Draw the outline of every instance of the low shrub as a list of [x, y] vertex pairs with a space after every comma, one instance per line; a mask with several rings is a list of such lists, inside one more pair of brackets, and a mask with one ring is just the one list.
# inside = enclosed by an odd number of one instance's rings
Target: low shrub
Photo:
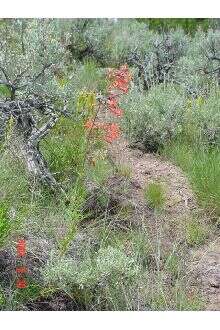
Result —
[[179, 135], [182, 129], [183, 118], [186, 105], [186, 97], [181, 89], [174, 85], [161, 85], [153, 88], [146, 94], [140, 94], [135, 88], [130, 92], [128, 96], [125, 96], [122, 102], [123, 109], [125, 109], [124, 124], [124, 128], [131, 140], [143, 143], [147, 151], [151, 151], [155, 152], [168, 141], [172, 140]]
[[[134, 283], [139, 271], [134, 259], [125, 255], [125, 254], [122, 250], [108, 246], [107, 248], [102, 248], [92, 255], [91, 251], [85, 250], [83, 260], [75, 260], [67, 257], [63, 258], [59, 258], [53, 257], [42, 271], [45, 286], [54, 287], [67, 292], [76, 300], [81, 303], [83, 302], [87, 309], [94, 309], [95, 304], [99, 304], [99, 309], [102, 308], [108, 310], [109, 307], [111, 310], [118, 309], [114, 305], [114, 299], [118, 303], [124, 294], [120, 292], [120, 288]], [[124, 300], [123, 304], [123, 308], [125, 308], [126, 304]], [[113, 297], [112, 295], [117, 294], [117, 298]]]

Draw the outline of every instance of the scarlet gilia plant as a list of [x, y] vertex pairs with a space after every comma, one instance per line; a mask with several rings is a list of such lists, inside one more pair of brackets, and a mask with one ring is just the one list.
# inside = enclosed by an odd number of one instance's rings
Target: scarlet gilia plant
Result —
[[[123, 114], [123, 110], [119, 106], [119, 100], [121, 95], [127, 93], [129, 88], [129, 84], [131, 80], [131, 75], [127, 65], [123, 65], [118, 69], [109, 69], [107, 75], [109, 80], [108, 93], [104, 103], [106, 108], [110, 111], [110, 113], [120, 118]], [[91, 131], [96, 129], [100, 129], [104, 131], [104, 140], [109, 143], [111, 143], [120, 136], [120, 128], [117, 123], [107, 122], [109, 123], [103, 122], [97, 122], [99, 110], [103, 108], [102, 102], [100, 100], [100, 104], [98, 104], [97, 112], [93, 117], [88, 119], [85, 124], [85, 128]]]

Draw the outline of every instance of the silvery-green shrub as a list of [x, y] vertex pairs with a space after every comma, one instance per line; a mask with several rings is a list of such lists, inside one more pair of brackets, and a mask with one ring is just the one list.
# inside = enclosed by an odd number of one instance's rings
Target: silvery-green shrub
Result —
[[94, 256], [87, 255], [79, 261], [69, 257], [63, 257], [61, 258], [57, 257], [53, 254], [51, 254], [51, 258], [48, 262], [45, 268], [42, 269], [42, 274], [45, 284], [53, 285], [62, 289], [65, 289], [69, 287], [76, 287], [80, 289], [87, 288], [92, 289], [96, 287], [104, 287], [119, 282], [130, 281], [138, 275], [139, 269], [133, 258], [128, 256], [121, 250], [109, 246], [109, 247], [100, 249]]
[[141, 50], [138, 46], [131, 55], [129, 60], [130, 64], [138, 68], [139, 73], [137, 74], [142, 81], [143, 89], [147, 90], [154, 85], [159, 84], [165, 82], [172, 82], [174, 79], [174, 74], [176, 65], [179, 59], [184, 56], [187, 50], [189, 39], [182, 30], [177, 30], [166, 33], [162, 33], [160, 34], [156, 32], [152, 33], [151, 31], [151, 37], [146, 39], [142, 44]]
[[122, 108], [125, 109], [124, 124], [125, 129], [132, 140], [143, 144], [148, 151], [156, 151], [168, 141], [178, 136], [181, 132], [187, 98], [183, 90], [178, 86], [172, 84], [168, 85], [162, 84], [154, 87], [146, 94], [140, 93], [135, 89], [131, 90], [129, 94], [122, 99]]
[[190, 103], [187, 110], [188, 116], [186, 113], [184, 126], [187, 127], [188, 124], [195, 127], [202, 142], [207, 143], [210, 145], [219, 145], [220, 141], [220, 95], [218, 90], [213, 89], [210, 94], [207, 98], [200, 97]]
[[206, 96], [213, 87], [220, 82], [220, 34], [218, 30], [215, 31], [211, 30], [206, 33], [199, 31], [192, 37], [188, 46], [187, 52], [178, 61], [177, 65], [175, 69], [175, 82], [182, 85], [186, 90], [188, 94], [194, 97], [201, 96]]

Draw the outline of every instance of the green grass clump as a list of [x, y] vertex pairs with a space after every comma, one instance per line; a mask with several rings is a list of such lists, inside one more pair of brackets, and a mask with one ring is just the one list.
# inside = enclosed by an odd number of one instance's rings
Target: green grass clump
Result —
[[157, 183], [155, 182], [151, 183], [145, 188], [144, 192], [144, 196], [150, 207], [151, 207], [158, 210], [162, 208], [164, 206], [165, 200], [165, 194], [164, 189], [161, 183]]
[[175, 310], [184, 311], [196, 311], [203, 310], [204, 308], [204, 302], [199, 292], [193, 292], [190, 294], [186, 292], [185, 284], [181, 283], [181, 281], [177, 281], [175, 287], [174, 287], [175, 307], [176, 305]]
[[211, 212], [220, 215], [220, 152], [218, 147], [212, 148], [198, 146], [191, 146], [186, 144], [182, 142], [174, 142], [169, 145], [164, 149], [163, 153], [167, 156], [185, 171], [189, 178], [189, 180], [196, 194], [201, 205], [206, 208]]
[[180, 262], [179, 258], [176, 254], [172, 253], [166, 258], [166, 259], [164, 267], [166, 271], [170, 272], [169, 273], [175, 277], [177, 277], [180, 271]]
[[129, 165], [123, 164], [118, 164], [116, 168], [117, 174], [128, 179], [131, 178], [132, 174], [132, 169]]
[[66, 180], [77, 175], [81, 171], [84, 164], [86, 149], [86, 144], [85, 131], [83, 125], [83, 121], [81, 120], [77, 122], [69, 118], [62, 118], [45, 141], [43, 141], [42, 146], [43, 152], [50, 166], [51, 171], [55, 173], [55, 177], [60, 181]]
[[103, 159], [97, 159], [94, 163], [94, 165], [89, 167], [87, 170], [87, 174], [88, 178], [97, 183], [101, 185], [102, 184], [103, 184], [112, 173], [112, 169], [111, 165], [107, 160]]
[[185, 228], [185, 238], [188, 245], [191, 246], [199, 245], [203, 244], [207, 236], [208, 232], [206, 227], [196, 219], [192, 219], [186, 223]]
[[8, 209], [5, 204], [1, 203], [0, 204], [0, 248], [3, 245], [6, 239], [9, 234], [11, 227], [10, 222], [8, 216]]

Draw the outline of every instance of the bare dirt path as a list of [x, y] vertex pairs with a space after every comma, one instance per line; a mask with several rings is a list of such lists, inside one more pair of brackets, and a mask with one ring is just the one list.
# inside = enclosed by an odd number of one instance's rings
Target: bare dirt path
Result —
[[143, 153], [141, 150], [129, 148], [129, 144], [123, 136], [112, 144], [109, 149], [111, 157], [117, 165], [129, 167], [131, 170], [131, 174], [132, 180], [136, 183], [140, 198], [143, 194], [143, 189], [151, 182], [160, 182], [164, 184], [167, 196], [165, 210], [168, 214], [178, 215], [189, 212], [195, 208], [195, 200], [192, 191], [186, 178], [180, 169], [171, 163], [165, 160], [160, 156], [148, 153]]
[[[197, 210], [196, 200], [191, 189], [187, 179], [181, 169], [177, 167], [170, 162], [157, 155], [145, 153], [138, 149], [131, 149], [127, 140], [122, 137], [109, 146], [109, 152], [112, 159], [116, 165], [129, 167], [131, 171], [131, 179], [134, 184], [134, 198], [138, 203], [138, 200], [143, 201], [143, 189], [151, 182], [160, 182], [164, 184], [166, 189], [166, 202], [164, 212], [166, 217], [180, 218], [182, 216], [186, 216]], [[188, 262], [189, 268], [189, 275], [195, 279], [195, 284], [199, 289], [204, 299], [206, 310], [220, 310], [220, 238], [213, 236], [209, 238], [209, 242], [202, 246], [191, 250]]]
[[192, 257], [191, 268], [192, 274], [194, 274], [201, 291], [202, 296], [205, 298], [206, 304], [206, 310], [220, 311], [220, 239], [218, 236], [217, 238], [213, 238], [210, 242], [200, 248], [196, 251], [192, 253]]

